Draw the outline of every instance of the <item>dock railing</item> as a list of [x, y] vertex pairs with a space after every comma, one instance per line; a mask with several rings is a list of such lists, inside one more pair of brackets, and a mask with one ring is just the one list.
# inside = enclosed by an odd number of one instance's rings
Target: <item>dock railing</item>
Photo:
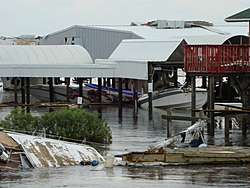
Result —
[[193, 72], [214, 73], [222, 73], [245, 72], [250, 72], [250, 45], [186, 45], [184, 49], [184, 66], [185, 72]]

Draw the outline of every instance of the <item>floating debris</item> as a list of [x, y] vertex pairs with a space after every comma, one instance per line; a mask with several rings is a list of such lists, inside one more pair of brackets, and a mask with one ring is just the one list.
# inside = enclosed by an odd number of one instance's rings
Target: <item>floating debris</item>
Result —
[[93, 161], [95, 160], [100, 161], [104, 161], [104, 158], [92, 147], [82, 144], [74, 143], [58, 140], [41, 137], [34, 136], [23, 134], [11, 132], [4, 132], [2, 129], [0, 132], [0, 140], [2, 148], [0, 144], [0, 155], [1, 153], [0, 168], [1, 170], [8, 169], [20, 169], [29, 168], [52, 167], [56, 167], [73, 165], [77, 165], [84, 161]]

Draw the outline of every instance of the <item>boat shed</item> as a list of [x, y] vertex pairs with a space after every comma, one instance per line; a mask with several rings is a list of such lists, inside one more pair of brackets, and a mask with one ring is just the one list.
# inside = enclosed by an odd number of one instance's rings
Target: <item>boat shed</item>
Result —
[[[117, 71], [115, 73], [114, 77], [119, 78], [129, 78], [138, 79], [136, 75], [143, 74], [147, 74], [146, 72], [142, 72], [137, 70], [144, 70], [146, 65], [147, 67], [149, 62], [155, 67], [165, 68], [169, 69], [170, 68], [184, 68], [184, 46], [187, 44], [197, 45], [204, 44], [214, 45], [231, 44], [248, 44], [248, 37], [241, 35], [215, 35], [193, 36], [181, 36], [168, 38], [156, 39], [124, 39], [117, 47], [108, 59], [96, 59], [95, 62], [97, 64], [116, 64]], [[148, 79], [148, 75], [145, 75], [144, 81]], [[126, 74], [131, 74], [131, 77], [126, 77]], [[138, 76], [143, 78], [143, 75]], [[135, 67], [134, 69], [131, 67]]]
[[144, 38], [126, 29], [122, 30], [118, 30], [115, 28], [111, 29], [107, 27], [103, 28], [92, 26], [85, 26], [75, 25], [70, 27], [69, 27], [56, 32], [50, 33], [40, 40], [40, 45], [79, 45], [84, 47], [89, 53], [93, 60], [100, 58], [108, 58], [115, 49], [120, 42], [124, 39], [137, 39]]
[[119, 78], [130, 78], [126, 76], [130, 73], [133, 79], [138, 79], [138, 74], [141, 78], [144, 74], [144, 80], [148, 80], [148, 64], [150, 63], [159, 64], [163, 67], [170, 67], [183, 68], [184, 54], [184, 44], [186, 44], [185, 40], [178, 39], [172, 40], [151, 40], [139, 39], [137, 40], [123, 40], [120, 44], [108, 59], [97, 59], [95, 62], [98, 64], [116, 64], [117, 70], [115, 73], [114, 77]]
[[[106, 25], [86, 26], [76, 25], [51, 33], [47, 35], [40, 40], [40, 45], [79, 45], [84, 47], [89, 53], [93, 60], [100, 59], [108, 59], [110, 56], [121, 42], [122, 40], [127, 39], [131, 40], [136, 39], [159, 40], [166, 40], [171, 38], [176, 37], [184, 39], [188, 42], [185, 38], [194, 37], [199, 38], [204, 36], [206, 37], [211, 36], [209, 37], [223, 36], [228, 39], [234, 36], [242, 36], [247, 37], [247, 25], [242, 25], [238, 26], [229, 24], [220, 26], [205, 26], [189, 23], [183, 22], [182, 27], [161, 27], [162, 23], [168, 24], [178, 22], [176, 21], [166, 21], [162, 20], [154, 24], [149, 25], [132, 23], [129, 25]], [[232, 41], [232, 44], [239, 44], [241, 40], [241, 37], [234, 37], [237, 38]]]
[[97, 77], [101, 76], [106, 77], [112, 77], [114, 73], [114, 66], [106, 64], [98, 65], [94, 64], [89, 54], [82, 46], [76, 45], [42, 45], [38, 46], [32, 45], [0, 45], [0, 76], [3, 77]]

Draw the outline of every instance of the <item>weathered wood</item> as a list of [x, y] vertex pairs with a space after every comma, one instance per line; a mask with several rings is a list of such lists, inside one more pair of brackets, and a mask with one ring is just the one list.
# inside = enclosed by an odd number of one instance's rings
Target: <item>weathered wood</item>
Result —
[[151, 153], [147, 151], [145, 152], [134, 152], [126, 154], [121, 156], [123, 161], [134, 162], [138, 163], [141, 162], [159, 162], [183, 164], [201, 164], [208, 163], [206, 164], [225, 163], [250, 163], [250, 147], [227, 146], [210, 146], [203, 148], [189, 148], [167, 149], [163, 152], [157, 153]]
[[[167, 124], [167, 135], [169, 138], [172, 134], [172, 120], [170, 119], [168, 119]], [[170, 116], [172, 115], [172, 113], [171, 109], [167, 109], [167, 115]]]

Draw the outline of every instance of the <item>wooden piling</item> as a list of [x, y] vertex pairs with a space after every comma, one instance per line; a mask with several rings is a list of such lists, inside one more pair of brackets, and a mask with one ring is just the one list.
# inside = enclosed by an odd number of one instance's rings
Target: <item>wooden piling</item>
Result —
[[21, 79], [21, 99], [22, 97], [21, 103], [24, 104], [25, 104], [25, 92], [24, 88], [25, 84], [25, 79], [23, 76]]
[[[172, 128], [173, 130], [172, 124], [172, 120], [170, 119], [168, 120], [167, 121], [167, 137], [170, 137], [172, 134]], [[170, 116], [172, 115], [172, 110], [171, 109], [167, 109], [167, 115]]]
[[[26, 77], [26, 104], [30, 104], [30, 78]], [[26, 106], [26, 112], [29, 113], [30, 113], [30, 107], [28, 106]]]
[[15, 77], [14, 80], [14, 101], [16, 105], [18, 103], [17, 92], [17, 77]]
[[133, 117], [136, 117], [138, 111], [137, 98], [138, 98], [137, 91], [137, 84], [138, 84], [137, 80], [134, 79], [133, 82], [134, 82], [133, 85], [133, 94], [134, 106]]
[[49, 79], [49, 92], [50, 98], [50, 102], [54, 102], [55, 98], [54, 100], [54, 95], [53, 82], [53, 78], [51, 77], [47, 78]]
[[[195, 76], [192, 76], [191, 79], [191, 91], [192, 89], [191, 96], [191, 109], [196, 109], [196, 89]], [[194, 117], [195, 117], [195, 111], [192, 110], [191, 112], [191, 116]], [[194, 123], [193, 121], [192, 124]]]
[[69, 96], [70, 98], [69, 91], [70, 78], [65, 78], [66, 90], [67, 99], [66, 100], [68, 103], [70, 101]]
[[[213, 109], [214, 109], [214, 76], [210, 76], [212, 77], [209, 77], [208, 82], [209, 80], [209, 87], [208, 96], [209, 100], [208, 102], [208, 106], [210, 110]], [[214, 112], [212, 111], [210, 112], [209, 113], [210, 123], [208, 124], [209, 130], [208, 128], [208, 133], [210, 136], [214, 136]]]
[[[225, 138], [229, 138], [229, 132], [230, 124], [230, 120], [231, 118], [227, 116], [225, 116], [225, 121], [224, 134]], [[227, 107], [225, 107], [225, 110], [229, 110], [229, 108]]]
[[83, 95], [83, 78], [78, 78], [79, 80], [78, 79], [79, 83], [78, 82], [79, 85], [79, 97], [82, 97]]
[[118, 96], [118, 117], [121, 118], [122, 116], [122, 78], [118, 78], [118, 83], [119, 81], [118, 88], [118, 93], [119, 91]]
[[101, 103], [102, 101], [102, 89], [101, 91], [102, 83], [102, 78], [98, 78], [98, 102]]
[[149, 120], [152, 120], [153, 118], [153, 107], [152, 100], [153, 84], [153, 72], [152, 74], [153, 68], [151, 63], [148, 63], [148, 106]]

